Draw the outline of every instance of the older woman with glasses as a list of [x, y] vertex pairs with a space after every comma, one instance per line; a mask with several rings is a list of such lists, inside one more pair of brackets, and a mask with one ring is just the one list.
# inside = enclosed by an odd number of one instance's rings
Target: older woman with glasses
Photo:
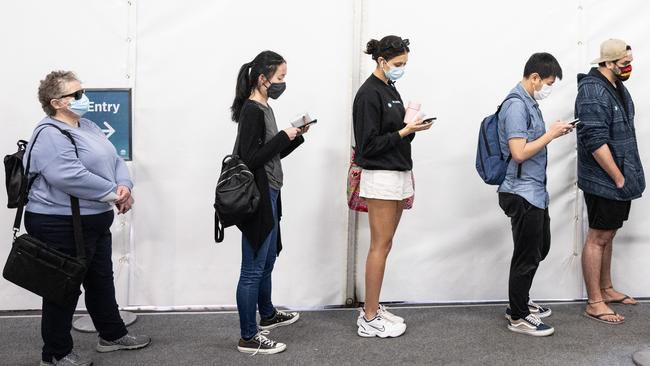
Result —
[[[120, 214], [128, 212], [134, 202], [131, 196], [132, 183], [127, 167], [99, 127], [89, 120], [81, 117], [88, 111], [90, 103], [74, 73], [67, 71], [53, 71], [40, 82], [38, 98], [47, 116], [37, 124], [27, 151], [34, 145], [30, 155], [31, 165], [28, 174], [33, 183], [29, 192], [25, 216], [25, 226], [28, 233], [55, 249], [71, 256], [76, 255], [72, 224], [70, 196], [79, 198], [83, 236], [87, 261], [87, 270], [83, 283], [86, 307], [99, 334], [96, 350], [102, 352], [146, 347], [150, 342], [149, 336], [130, 336], [118, 312], [113, 280], [111, 226], [114, 216], [113, 204]], [[73, 341], [70, 334], [73, 315], [77, 304], [77, 300], [67, 306], [61, 306], [43, 298], [41, 329], [42, 337], [44, 342], [41, 365], [92, 365], [92, 360], [82, 357], [73, 351]], [[78, 156], [73, 144], [59, 129], [67, 131], [72, 137], [77, 148]], [[35, 142], [36, 133], [41, 133]]]

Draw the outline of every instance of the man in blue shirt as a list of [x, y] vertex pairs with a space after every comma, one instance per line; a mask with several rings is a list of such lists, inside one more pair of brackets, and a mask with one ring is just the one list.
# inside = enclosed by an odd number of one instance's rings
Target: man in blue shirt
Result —
[[546, 256], [550, 248], [550, 219], [548, 211], [549, 197], [546, 187], [547, 146], [551, 141], [572, 131], [573, 125], [558, 120], [546, 131], [545, 124], [537, 102], [550, 95], [554, 82], [562, 77], [562, 70], [555, 57], [547, 53], [536, 53], [531, 56], [525, 65], [523, 79], [512, 91], [519, 98], [508, 98], [503, 104], [498, 116], [499, 135], [502, 155], [510, 157], [505, 179], [498, 189], [500, 207], [511, 220], [514, 246], [509, 278], [509, 306], [506, 310], [506, 317], [509, 322], [508, 327], [511, 331], [536, 336], [547, 336], [553, 334], [554, 328], [543, 323], [540, 319], [551, 315], [551, 310], [532, 302], [529, 297], [529, 293], [535, 273], [539, 264]]
[[624, 322], [624, 317], [611, 309], [607, 303], [637, 304], [636, 300], [614, 289], [611, 277], [611, 265], [613, 238], [628, 218], [632, 200], [641, 197], [646, 184], [637, 144], [634, 123], [634, 104], [630, 95], [623, 83], [631, 76], [633, 59], [631, 47], [621, 40], [611, 39], [602, 43], [600, 57], [591, 63], [599, 65], [585, 74], [578, 75], [578, 94], [576, 100], [575, 112], [582, 122], [578, 129], [578, 186], [583, 190], [588, 213], [589, 228], [582, 256], [583, 271], [588, 297], [588, 303], [585, 313], [588, 317], [609, 324], [617, 324]]

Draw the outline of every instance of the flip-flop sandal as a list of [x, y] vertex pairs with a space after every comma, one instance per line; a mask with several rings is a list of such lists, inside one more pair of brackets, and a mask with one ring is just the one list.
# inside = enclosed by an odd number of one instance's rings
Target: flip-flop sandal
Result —
[[613, 315], [615, 316], [619, 314], [615, 313], [604, 313], [596, 315], [592, 314], [590, 314], [586, 311], [582, 314], [585, 316], [596, 321], [607, 324], [616, 325], [621, 324], [625, 322], [625, 320], [616, 321], [606, 320], [602, 318], [605, 316]]
[[[625, 294], [624, 293], [624, 297], [619, 299], [609, 300], [603, 302], [607, 304], [612, 303], [618, 303], [626, 305], [637, 305], [638, 303], [639, 302], [629, 303], [630, 302], [626, 303], [624, 301], [629, 299], [632, 300], [636, 301], [629, 296]], [[609, 289], [613, 289], [613, 285], [605, 288], [600, 288], [601, 292], [605, 292]]]
[[606, 304], [614, 303], [618, 303], [626, 305], [636, 305], [639, 303], [637, 302], [633, 302], [635, 303], [627, 302], [626, 304], [625, 300], [629, 300], [627, 299], [633, 300], [630, 296], [626, 295], [624, 295], [624, 297], [619, 299], [609, 300], [605, 301]]

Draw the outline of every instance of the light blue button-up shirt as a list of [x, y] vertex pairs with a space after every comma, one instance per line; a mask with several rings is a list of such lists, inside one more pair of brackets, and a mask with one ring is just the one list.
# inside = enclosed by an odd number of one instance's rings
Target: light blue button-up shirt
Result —
[[[504, 103], [499, 114], [498, 126], [501, 152], [506, 157], [511, 155], [507, 140], [514, 138], [526, 138], [529, 143], [539, 138], [546, 132], [542, 114], [536, 101], [530, 96], [520, 82], [511, 92], [520, 95], [523, 100], [512, 98]], [[505, 179], [499, 187], [497, 192], [505, 192], [521, 196], [534, 206], [543, 209], [547, 208], [549, 203], [549, 197], [546, 187], [547, 150], [545, 148], [521, 164], [521, 174], [518, 178], [518, 164], [512, 159], [508, 166]], [[531, 120], [529, 130], [528, 126], [529, 115]]]

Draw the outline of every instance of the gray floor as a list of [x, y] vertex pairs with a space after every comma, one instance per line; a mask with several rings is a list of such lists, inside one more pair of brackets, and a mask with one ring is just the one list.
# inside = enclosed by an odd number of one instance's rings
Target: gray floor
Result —
[[[503, 317], [503, 305], [414, 308], [397, 308], [394, 312], [405, 317], [408, 324], [407, 334], [397, 339], [365, 339], [357, 336], [355, 321], [358, 313], [352, 309], [302, 312], [300, 321], [293, 325], [272, 331], [272, 337], [289, 345], [286, 352], [276, 355], [251, 357], [237, 352], [235, 347], [238, 336], [238, 316], [234, 313], [202, 314], [140, 314], [137, 322], [129, 328], [132, 333], [146, 333], [153, 337], [153, 344], [145, 350], [100, 354], [93, 352], [96, 335], [73, 332], [77, 351], [92, 357], [97, 365], [371, 365], [633, 365], [631, 355], [637, 350], [650, 345], [650, 303], [643, 303], [636, 306], [617, 305], [616, 310], [628, 317], [625, 324], [614, 326], [597, 323], [582, 316], [583, 304], [556, 304], [552, 306], [554, 313], [547, 321], [556, 328], [556, 334], [550, 337], [540, 338], [514, 334], [506, 329], [506, 321]], [[40, 355], [39, 317], [17, 318], [0, 316], [0, 365], [37, 365]]]

